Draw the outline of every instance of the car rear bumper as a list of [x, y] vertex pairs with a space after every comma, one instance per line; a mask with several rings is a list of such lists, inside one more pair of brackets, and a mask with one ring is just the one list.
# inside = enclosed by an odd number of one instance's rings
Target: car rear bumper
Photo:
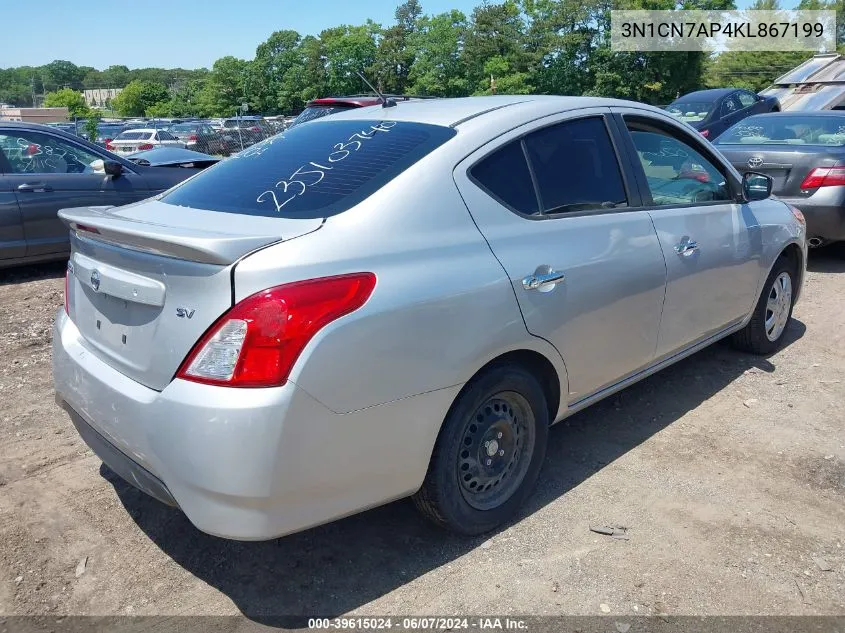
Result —
[[264, 540], [291, 533], [412, 494], [421, 485], [441, 422], [460, 387], [452, 387], [345, 414], [333, 412], [292, 383], [269, 389], [230, 389], [175, 380], [159, 393], [116, 371], [87, 348], [77, 328], [61, 308], [55, 322], [53, 336], [53, 370], [57, 401], [68, 411], [83, 439], [111, 469], [135, 486], [166, 503], [176, 504], [199, 530], [218, 536], [241, 540]]
[[[845, 240], [845, 187], [830, 187], [831, 191], [823, 191], [824, 187], [809, 198], [794, 198], [778, 197], [783, 201], [797, 207], [804, 214], [807, 224], [807, 239], [820, 238], [826, 241], [834, 241]], [[843, 191], [832, 191], [834, 189]]]

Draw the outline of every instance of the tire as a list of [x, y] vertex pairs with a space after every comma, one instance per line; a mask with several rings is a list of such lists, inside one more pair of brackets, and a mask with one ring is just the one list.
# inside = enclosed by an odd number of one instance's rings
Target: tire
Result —
[[[794, 302], [795, 270], [789, 261], [781, 256], [776, 263], [767, 279], [750, 321], [743, 329], [733, 335], [732, 342], [737, 349], [760, 355], [772, 354], [780, 348], [791, 318]], [[767, 327], [767, 316], [772, 319], [772, 323]]]
[[492, 367], [466, 385], [447, 414], [435, 445], [423, 486], [412, 498], [420, 512], [439, 526], [464, 535], [475, 535], [490, 531], [512, 518], [533, 489], [544, 459], [548, 436], [549, 418], [547, 403], [543, 388], [532, 374], [519, 365], [503, 364]]

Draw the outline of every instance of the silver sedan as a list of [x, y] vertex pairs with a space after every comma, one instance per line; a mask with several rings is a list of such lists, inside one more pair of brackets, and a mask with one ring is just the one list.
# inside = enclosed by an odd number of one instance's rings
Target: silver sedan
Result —
[[806, 264], [805, 226], [801, 212], [769, 196], [772, 181], [764, 174], [739, 174], [699, 134], [655, 107], [600, 98], [501, 96], [410, 102], [363, 108], [294, 127], [210, 168], [153, 199], [118, 208], [74, 208], [59, 212], [72, 234], [65, 307], [56, 316], [53, 359], [56, 394], [83, 438], [114, 472], [161, 501], [177, 506], [202, 531], [232, 539], [270, 539], [411, 495], [422, 513], [440, 525], [468, 535], [488, 531], [513, 518], [540, 475], [550, 425], [726, 336], [749, 353], [770, 354], [779, 348], [801, 288]]

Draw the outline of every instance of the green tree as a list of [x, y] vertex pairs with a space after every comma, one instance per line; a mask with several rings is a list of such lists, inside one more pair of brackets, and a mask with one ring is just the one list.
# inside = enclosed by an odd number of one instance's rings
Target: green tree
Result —
[[408, 39], [417, 29], [418, 21], [422, 14], [422, 9], [418, 0], [407, 0], [403, 4], [399, 5], [395, 12], [396, 24], [381, 32], [375, 61], [372, 70], [376, 81], [382, 91], [396, 94], [405, 92], [407, 87], [410, 68], [414, 60], [413, 51], [409, 45]]
[[230, 56], [226, 56], [215, 61], [211, 72], [201, 91], [197, 96], [198, 109], [208, 116], [233, 116], [242, 103], [246, 102], [254, 107], [249, 99], [250, 95], [246, 91], [247, 80], [250, 72], [250, 62]]
[[416, 31], [408, 36], [408, 44], [414, 56], [414, 60], [409, 70], [408, 80], [410, 84], [409, 91], [414, 94], [451, 97], [466, 96], [470, 91], [470, 85], [466, 78], [466, 72], [462, 51], [468, 27], [466, 15], [457, 10], [433, 16], [424, 16], [419, 19]]
[[356, 26], [344, 25], [324, 30], [320, 35], [321, 53], [325, 68], [326, 90], [329, 94], [353, 94], [367, 90], [355, 72], [369, 73], [376, 59], [377, 49], [375, 37], [381, 28], [369, 20], [366, 25]]
[[98, 111], [91, 111], [85, 123], [85, 133], [91, 143], [95, 142], [98, 136], [98, 124], [102, 117], [102, 114]]
[[286, 74], [294, 67], [303, 63], [299, 49], [301, 38], [297, 31], [286, 30], [275, 32], [264, 42], [257, 47], [255, 58], [250, 67], [252, 93], [251, 100], [258, 111], [265, 113], [277, 113], [281, 110], [280, 101], [288, 101], [283, 95], [280, 100], [280, 94]]
[[44, 100], [44, 107], [67, 107], [70, 117], [81, 117], [88, 116], [90, 111], [84, 100], [83, 94], [69, 88], [65, 88], [54, 92], [46, 93]]
[[491, 92], [491, 81], [495, 79], [497, 92], [506, 93], [516, 90], [519, 94], [531, 92], [528, 73], [530, 62], [526, 44], [526, 26], [520, 7], [512, 0], [506, 0], [501, 4], [482, 4], [474, 10], [465, 41], [463, 52], [469, 82], [477, 94], [487, 94]]
[[43, 83], [43, 89], [47, 91], [53, 91], [65, 88], [82, 89], [82, 81], [86, 74], [86, 70], [78, 67], [70, 61], [62, 60], [55, 60], [41, 68], [41, 75]]
[[113, 100], [112, 104], [115, 110], [123, 116], [144, 116], [147, 109], [152, 107], [159, 103], [168, 101], [169, 95], [167, 88], [163, 84], [147, 81], [140, 81], [136, 80], [130, 82]]

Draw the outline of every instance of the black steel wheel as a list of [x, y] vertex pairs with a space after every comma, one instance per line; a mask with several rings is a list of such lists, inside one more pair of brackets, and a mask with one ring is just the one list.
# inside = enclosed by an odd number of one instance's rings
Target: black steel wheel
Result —
[[465, 386], [448, 413], [435, 445], [424, 484], [414, 497], [415, 504], [422, 513], [440, 526], [460, 533], [472, 535], [490, 531], [513, 517], [531, 491], [538, 477], [545, 452], [549, 423], [549, 416], [545, 394], [537, 378], [520, 365], [503, 364], [493, 366]]

